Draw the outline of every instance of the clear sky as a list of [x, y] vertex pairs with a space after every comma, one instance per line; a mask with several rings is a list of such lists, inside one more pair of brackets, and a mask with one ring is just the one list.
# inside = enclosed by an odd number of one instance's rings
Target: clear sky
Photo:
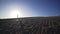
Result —
[[[51, 16], [60, 15], [60, 0], [0, 0], [0, 18], [16, 18], [17, 15], [18, 14], [19, 17], [27, 17], [40, 16]], [[16, 14], [16, 13], [17, 13], [17, 14]]]

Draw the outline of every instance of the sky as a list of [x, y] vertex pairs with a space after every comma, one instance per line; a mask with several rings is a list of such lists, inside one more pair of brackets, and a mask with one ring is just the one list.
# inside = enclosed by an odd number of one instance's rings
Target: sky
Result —
[[18, 17], [35, 17], [38, 16], [36, 17], [41, 16], [55, 16], [60, 15], [60, 0], [0, 0], [0, 19], [3, 18], [16, 18], [18, 14]]

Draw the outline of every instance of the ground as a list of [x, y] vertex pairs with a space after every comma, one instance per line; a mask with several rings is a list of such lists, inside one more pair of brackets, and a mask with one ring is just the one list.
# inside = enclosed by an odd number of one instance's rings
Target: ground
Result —
[[19, 18], [7, 19], [0, 19], [0, 34], [60, 34], [60, 16], [55, 16], [53, 17], [33, 17], [23, 18]]

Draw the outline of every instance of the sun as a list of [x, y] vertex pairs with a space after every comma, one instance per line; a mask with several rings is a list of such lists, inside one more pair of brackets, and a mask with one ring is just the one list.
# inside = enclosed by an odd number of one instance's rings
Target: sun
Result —
[[13, 18], [17, 18], [18, 15], [18, 19], [20, 17], [22, 17], [22, 15], [20, 11], [16, 9], [12, 10], [11, 9], [10, 17]]

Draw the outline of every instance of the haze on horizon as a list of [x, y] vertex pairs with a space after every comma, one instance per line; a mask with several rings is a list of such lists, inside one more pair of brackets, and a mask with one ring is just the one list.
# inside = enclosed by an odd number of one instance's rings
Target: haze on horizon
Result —
[[19, 17], [29, 17], [42, 16], [55, 16], [60, 15], [60, 0], [0, 0], [0, 19], [3, 18], [17, 18], [17, 14], [18, 16]]

